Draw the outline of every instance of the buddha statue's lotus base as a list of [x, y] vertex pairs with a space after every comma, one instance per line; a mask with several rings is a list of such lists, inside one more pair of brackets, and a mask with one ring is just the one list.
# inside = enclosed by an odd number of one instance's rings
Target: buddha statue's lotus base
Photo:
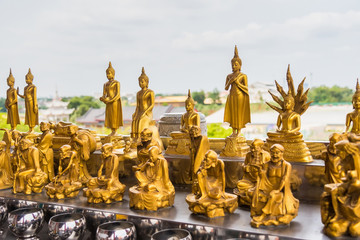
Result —
[[225, 139], [225, 146], [221, 152], [220, 151], [220, 156], [225, 157], [245, 157], [246, 153], [249, 152], [249, 147], [247, 143], [245, 138], [241, 136], [230, 136]]
[[142, 189], [137, 185], [132, 187], [129, 190], [129, 196], [130, 200], [129, 204], [131, 208], [137, 209], [141, 210], [156, 211], [160, 208], [171, 207], [174, 203], [175, 195], [175, 191], [169, 193], [165, 192], [151, 191], [145, 191]]

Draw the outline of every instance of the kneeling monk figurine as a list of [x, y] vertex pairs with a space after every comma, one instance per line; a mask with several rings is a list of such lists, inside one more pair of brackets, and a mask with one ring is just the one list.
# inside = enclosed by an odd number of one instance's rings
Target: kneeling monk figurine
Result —
[[87, 188], [84, 189], [84, 194], [88, 199], [88, 203], [98, 203], [102, 202], [109, 203], [116, 201], [122, 201], [124, 192], [126, 186], [119, 181], [119, 160], [116, 154], [113, 153], [113, 146], [111, 143], [107, 143], [102, 146], [102, 160], [100, 168], [98, 172], [97, 178], [90, 179], [87, 185]]
[[186, 198], [186, 201], [189, 205], [189, 209], [193, 212], [199, 214], [204, 214], [211, 218], [220, 216], [224, 216], [224, 212], [233, 213], [238, 206], [237, 197], [236, 195], [227, 193], [225, 191], [225, 177], [224, 164], [222, 160], [218, 159], [217, 154], [213, 150], [209, 150], [206, 154], [196, 175], [196, 178], [193, 185], [193, 193], [188, 195]]
[[136, 170], [135, 175], [139, 183], [129, 189], [130, 207], [137, 209], [155, 211], [159, 208], [169, 207], [173, 205], [175, 196], [175, 191], [174, 187], [169, 178], [168, 171], [168, 164], [166, 159], [162, 155], [158, 147], [154, 146], [149, 149], [149, 158], [145, 163], [138, 165], [137, 172]]

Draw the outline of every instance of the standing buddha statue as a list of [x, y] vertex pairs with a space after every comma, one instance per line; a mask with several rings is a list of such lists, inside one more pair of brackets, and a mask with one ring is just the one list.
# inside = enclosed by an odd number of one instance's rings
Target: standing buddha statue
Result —
[[16, 90], [14, 87], [15, 78], [14, 78], [10, 68], [10, 73], [8, 78], [7, 79], [7, 83], [9, 87], [7, 91], [7, 95], [6, 99], [5, 106], [7, 110], [7, 123], [11, 125], [11, 130], [15, 130], [17, 125], [20, 124], [20, 121], [18, 109], [18, 102]]

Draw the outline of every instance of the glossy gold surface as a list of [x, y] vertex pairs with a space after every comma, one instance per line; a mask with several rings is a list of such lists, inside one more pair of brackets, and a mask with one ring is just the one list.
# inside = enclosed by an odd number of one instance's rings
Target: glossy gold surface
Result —
[[347, 175], [343, 183], [333, 183], [325, 185], [321, 201], [321, 215], [324, 226], [324, 233], [332, 237], [337, 237], [348, 234], [354, 237], [360, 237], [360, 188], [360, 182], [357, 171], [352, 170], [347, 172]]
[[160, 149], [156, 146], [154, 146], [149, 149], [149, 156], [145, 163], [139, 164], [136, 168], [135, 176], [138, 182], [138, 184], [134, 186], [129, 189], [130, 207], [143, 210], [145, 209], [149, 211], [155, 211], [161, 208], [172, 206], [174, 203], [175, 194], [175, 190], [169, 178], [169, 172], [167, 160], [161, 155]]
[[19, 148], [17, 152], [17, 169], [14, 174], [13, 193], [20, 193], [22, 192], [26, 194], [36, 193], [40, 193], [47, 182], [48, 178], [47, 174], [42, 171], [39, 160], [39, 151], [33, 144], [31, 140], [24, 138], [19, 142]]
[[175, 131], [170, 133], [171, 139], [168, 146], [166, 150], [166, 154], [186, 155], [190, 155], [190, 135], [189, 133], [192, 126], [196, 126], [200, 127], [200, 115], [194, 110], [195, 102], [192, 97], [189, 89], [188, 93], [188, 97], [185, 102], [185, 107], [186, 111], [181, 117], [180, 131]]
[[87, 198], [89, 203], [102, 203], [100, 202], [110, 203], [116, 201], [122, 201], [124, 192], [126, 186], [119, 181], [119, 160], [117, 156], [113, 152], [114, 149], [111, 143], [107, 143], [102, 146], [101, 152], [102, 151], [101, 165], [98, 171], [97, 177], [90, 179], [87, 184], [87, 188], [84, 189], [84, 194]]
[[225, 174], [223, 161], [217, 158], [217, 154], [210, 149], [206, 154], [196, 174], [196, 178], [193, 185], [193, 193], [189, 194], [186, 198], [190, 210], [194, 213], [199, 214], [203, 214], [210, 218], [224, 216], [225, 212], [232, 213], [234, 212], [238, 205], [236, 195], [227, 193], [225, 191]]
[[279, 113], [277, 121], [277, 128], [276, 132], [268, 132], [267, 147], [269, 147], [277, 143], [283, 145], [285, 149], [284, 158], [289, 161], [298, 162], [310, 162], [313, 160], [310, 152], [303, 139], [303, 137], [300, 132], [301, 126], [301, 120], [300, 116], [307, 110], [311, 102], [307, 102], [307, 96], [309, 89], [304, 92], [303, 88], [305, 77], [299, 85], [297, 91], [295, 91], [293, 80], [290, 71], [290, 66], [289, 64], [286, 77], [288, 88], [288, 93], [286, 93], [282, 87], [275, 81], [277, 89], [284, 100], [269, 92], [275, 102], [279, 104], [280, 107], [267, 103], [270, 107]]
[[7, 79], [7, 83], [9, 87], [6, 97], [5, 106], [7, 110], [7, 123], [10, 124], [12, 130], [16, 129], [16, 126], [21, 123], [20, 122], [19, 114], [18, 109], [18, 102], [16, 89], [14, 87], [15, 78], [14, 78], [10, 68], [10, 73], [8, 78]]
[[38, 125], [38, 109], [37, 98], [36, 87], [33, 83], [33, 79], [34, 77], [31, 72], [30, 67], [29, 70], [25, 78], [27, 85], [24, 89], [24, 94], [22, 95], [20, 94], [19, 89], [18, 87], [17, 90], [17, 95], [25, 99], [25, 110], [26, 108], [25, 115], [25, 122], [29, 127], [29, 132], [32, 133], [35, 126]]
[[115, 135], [117, 130], [121, 126], [123, 126], [122, 107], [120, 93], [120, 83], [114, 79], [115, 71], [112, 66], [110, 61], [109, 66], [106, 71], [108, 82], [104, 84], [102, 97], [99, 99], [106, 104], [105, 119], [105, 126], [111, 129], [110, 137], [111, 136]]
[[60, 155], [58, 171], [58, 174], [50, 183], [45, 186], [46, 194], [51, 198], [61, 199], [68, 198], [76, 197], [82, 188], [82, 184], [79, 178], [80, 163], [76, 151], [72, 150], [70, 145], [64, 145], [59, 149]]
[[246, 123], [250, 123], [250, 107], [247, 76], [241, 72], [241, 68], [242, 62], [238, 55], [238, 51], [235, 45], [234, 56], [231, 61], [232, 69], [233, 73], [229, 74], [226, 79], [225, 90], [230, 90], [226, 103], [224, 113], [224, 121], [229, 123], [233, 130], [232, 136], [235, 137], [239, 135], [241, 128], [244, 128]]
[[144, 128], [148, 128], [153, 118], [153, 114], [152, 112], [154, 105], [154, 93], [152, 90], [148, 89], [149, 79], [145, 73], [144, 67], [142, 69], [142, 73], [138, 79], [141, 90], [137, 93], [136, 98], [136, 109], [132, 117], [131, 138], [136, 139], [140, 138], [140, 134]]
[[13, 185], [13, 170], [11, 164], [10, 154], [6, 151], [6, 144], [4, 141], [0, 141], [0, 189], [2, 189], [11, 188]]
[[245, 205], [250, 206], [252, 201], [253, 196], [257, 183], [259, 179], [259, 174], [264, 168], [264, 164], [270, 160], [270, 154], [266, 151], [262, 149], [264, 142], [260, 139], [255, 139], [250, 146], [250, 152], [246, 154], [245, 161], [243, 166], [243, 170], [244, 174], [242, 179], [238, 181], [236, 190], [235, 188], [233, 192], [239, 196], [239, 205]]
[[[356, 90], [352, 98], [352, 103], [354, 111], [350, 113], [347, 114], [346, 119], [346, 128], [345, 132], [349, 132], [350, 128], [351, 126], [351, 130], [350, 132], [356, 134], [360, 134], [360, 87], [359, 82], [357, 79]], [[351, 125], [352, 122], [352, 127]]]
[[275, 144], [270, 149], [271, 159], [264, 165], [263, 169], [259, 175], [259, 179], [256, 185], [251, 205], [251, 218], [252, 216], [251, 226], [258, 228], [262, 225], [266, 226], [273, 225], [289, 224], [293, 218], [297, 216], [299, 205], [299, 201], [295, 198], [294, 198], [290, 188], [291, 164], [285, 161], [283, 157], [284, 147], [279, 144]]
[[42, 131], [42, 135], [38, 138], [38, 142], [37, 147], [39, 151], [39, 159], [41, 167], [41, 168], [48, 176], [49, 181], [50, 181], [55, 177], [54, 168], [54, 155], [52, 147], [53, 147], [53, 143], [52, 142], [53, 138], [53, 134], [51, 131], [51, 124], [46, 122], [41, 122], [40, 125], [40, 130]]

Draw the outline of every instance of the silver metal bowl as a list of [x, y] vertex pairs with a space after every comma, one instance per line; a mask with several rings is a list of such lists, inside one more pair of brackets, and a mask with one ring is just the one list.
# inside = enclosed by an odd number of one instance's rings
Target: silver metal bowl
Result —
[[163, 228], [163, 221], [158, 219], [145, 218], [137, 217], [133, 217], [129, 216], [128, 220], [134, 224], [136, 228], [137, 234], [137, 239], [140, 240], [147, 240], [151, 238], [152, 234], [153, 234]]
[[44, 204], [43, 209], [45, 216], [45, 221], [47, 221], [48, 222], [50, 218], [56, 215], [62, 214], [65, 213], [75, 213], [78, 211], [75, 207], [63, 206], [65, 205], [50, 204], [46, 203], [48, 204]]
[[83, 212], [84, 217], [85, 215], [86, 221], [86, 225], [88, 230], [95, 236], [97, 228], [100, 224], [112, 221], [116, 221], [118, 220], [116, 217], [116, 213], [105, 212], [96, 210], [84, 209]]
[[19, 238], [25, 239], [28, 238], [36, 238], [37, 233], [38, 234], [41, 229], [43, 221], [44, 215], [42, 210], [38, 208], [20, 208], [9, 213], [8, 217], [9, 229], [11, 232]]
[[104, 223], [98, 226], [96, 233], [96, 239], [99, 240], [133, 240], [137, 239], [136, 236], [136, 230], [134, 224], [130, 222], [124, 221], [116, 221], [112, 222]]
[[77, 213], [64, 213], [66, 214], [62, 214], [56, 215], [50, 218], [48, 225], [49, 231], [49, 236], [53, 239], [60, 240], [66, 240], [64, 239], [70, 240], [81, 239], [83, 236], [85, 231], [86, 223], [85, 217], [81, 214]]
[[19, 199], [8, 199], [7, 204], [7, 205], [9, 212], [10, 212], [17, 209], [22, 208], [39, 208], [39, 203], [32, 201], [23, 200]]
[[186, 230], [182, 229], [166, 229], [155, 233], [151, 236], [151, 240], [192, 240], [192, 238], [190, 232]]

